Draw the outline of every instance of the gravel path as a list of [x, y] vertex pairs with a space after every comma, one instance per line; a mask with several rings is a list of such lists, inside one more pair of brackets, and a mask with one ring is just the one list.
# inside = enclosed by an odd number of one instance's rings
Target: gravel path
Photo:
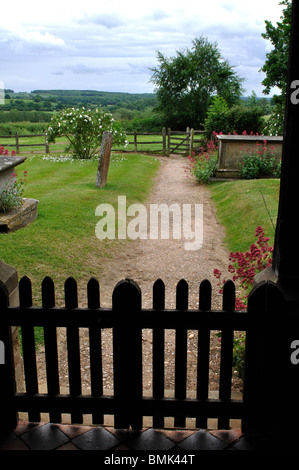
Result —
[[[211, 281], [213, 288], [213, 308], [221, 308], [222, 301], [212, 272], [216, 268], [226, 272], [228, 261], [228, 253], [223, 244], [224, 230], [217, 220], [214, 207], [208, 191], [204, 186], [198, 186], [187, 170], [188, 162], [186, 158], [176, 156], [174, 157], [159, 157], [161, 164], [152, 190], [146, 205], [149, 211], [149, 204], [192, 204], [192, 213], [194, 213], [194, 204], [203, 204], [203, 220], [204, 232], [202, 249], [195, 251], [188, 251], [184, 249], [185, 240], [163, 240], [139, 239], [127, 242], [110, 258], [98, 260], [95, 253], [90, 253], [90, 265], [101, 265], [101, 278], [99, 278], [101, 289], [101, 306], [110, 307], [113, 288], [119, 280], [129, 277], [138, 283], [142, 291], [142, 306], [150, 309], [152, 301], [152, 287], [155, 280], [161, 278], [166, 286], [166, 308], [175, 307], [175, 291], [177, 282], [183, 278], [189, 283], [189, 308], [198, 308], [198, 290], [200, 282], [206, 278]], [[113, 387], [112, 372], [112, 335], [110, 330], [103, 330], [104, 388], [109, 390]], [[188, 387], [192, 395], [196, 385], [196, 359], [197, 335], [195, 331], [188, 331]], [[165, 388], [172, 391], [174, 385], [174, 332], [166, 331], [166, 367]], [[217, 335], [211, 332], [211, 357], [210, 390], [218, 390], [219, 370], [219, 353], [220, 347]], [[90, 381], [89, 372], [89, 358], [88, 331], [81, 330], [81, 363], [83, 388], [88, 390]], [[150, 357], [152, 344], [151, 339], [151, 331], [145, 330], [143, 336], [144, 358], [144, 390], [151, 390], [151, 374]], [[66, 341], [64, 329], [59, 329], [59, 348], [61, 385], [67, 386], [67, 359], [64, 345]], [[39, 379], [41, 383], [45, 382], [45, 374], [42, 366], [44, 353], [40, 351], [38, 362], [40, 366]], [[86, 295], [85, 291], [79, 291], [79, 304], [84, 305]], [[241, 382], [234, 376], [233, 389], [238, 390]]]

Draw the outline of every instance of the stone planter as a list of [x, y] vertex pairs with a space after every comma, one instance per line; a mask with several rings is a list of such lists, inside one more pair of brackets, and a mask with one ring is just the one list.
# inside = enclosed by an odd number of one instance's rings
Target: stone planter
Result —
[[[38, 200], [34, 199], [23, 198], [21, 205], [7, 212], [0, 212], [0, 233], [7, 233], [15, 231], [27, 225], [37, 218], [37, 210]], [[26, 161], [26, 157], [11, 156], [0, 156], [0, 193], [2, 192], [11, 180], [15, 171], [15, 167]]]
[[0, 194], [9, 182], [12, 176], [15, 171], [15, 167], [19, 165], [25, 161], [27, 157], [5, 156], [0, 156]]
[[35, 199], [27, 198], [22, 198], [22, 205], [5, 213], [0, 213], [0, 233], [7, 233], [15, 231], [20, 229], [24, 227], [37, 218], [37, 206], [39, 201]]

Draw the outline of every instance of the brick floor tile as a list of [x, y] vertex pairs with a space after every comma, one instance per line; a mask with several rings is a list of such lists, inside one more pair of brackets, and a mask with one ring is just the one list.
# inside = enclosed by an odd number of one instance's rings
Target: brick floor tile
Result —
[[106, 429], [97, 427], [92, 429], [89, 431], [73, 439], [72, 441], [74, 445], [83, 450], [108, 450], [113, 448], [120, 443], [118, 439], [108, 431]]
[[241, 429], [232, 429], [230, 430], [216, 430], [210, 431], [210, 435], [211, 434], [218, 438], [223, 440], [229, 444], [230, 444], [236, 441], [242, 436], [242, 432]]
[[188, 450], [222, 450], [227, 447], [227, 443], [213, 436], [206, 431], [200, 430], [195, 433], [181, 442], [177, 444], [181, 449]]
[[20, 439], [17, 437], [15, 433], [11, 433], [5, 437], [0, 443], [0, 450], [29, 450], [28, 446]]
[[24, 433], [21, 437], [23, 441], [27, 444], [30, 449], [35, 450], [52, 450], [64, 444], [69, 441], [68, 437], [55, 425], [48, 423], [31, 431]]
[[56, 450], [68, 450], [66, 451], [73, 450], [79, 450], [78, 447], [76, 447], [71, 441], [57, 448]]
[[178, 430], [180, 431], [174, 430], [164, 430], [162, 431], [164, 436], [172, 440], [173, 442], [178, 443], [189, 437], [197, 431], [183, 430]]
[[15, 428], [13, 432], [18, 435], [21, 435], [25, 433], [26, 432], [32, 431], [44, 425], [45, 424], [41, 422], [39, 423], [34, 423], [26, 421], [19, 421], [16, 428]]
[[164, 436], [162, 432], [155, 431], [154, 429], [148, 429], [142, 433], [137, 437], [127, 442], [127, 444], [131, 449], [136, 450], [168, 450], [174, 447], [175, 443], [171, 441], [171, 440]]
[[93, 427], [92, 426], [74, 425], [57, 424], [57, 426], [69, 439], [73, 439], [93, 429]]
[[141, 430], [143, 431], [137, 431], [130, 429], [118, 429], [112, 428], [108, 427], [110, 428], [105, 428], [114, 435], [120, 442], [124, 444], [128, 441], [134, 439], [134, 438], [139, 436], [141, 432], [145, 431], [146, 429]]

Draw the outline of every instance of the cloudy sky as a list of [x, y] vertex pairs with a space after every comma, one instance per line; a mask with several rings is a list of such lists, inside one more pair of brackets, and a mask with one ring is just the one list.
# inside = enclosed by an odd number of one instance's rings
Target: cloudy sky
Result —
[[212, 42], [217, 42], [222, 55], [246, 81], [244, 85], [248, 95], [254, 90], [258, 96], [262, 96], [262, 82], [264, 75], [258, 72], [265, 62], [265, 55], [271, 46], [260, 36], [265, 30], [264, 20], [279, 21], [283, 9], [278, 0], [198, 0], [152, 0], [148, 3], [140, 0], [51, 0], [45, 3], [39, 0], [10, 0], [1, 4], [1, 18], [0, 33], [1, 81], [5, 87], [18, 91], [31, 91], [35, 89], [82, 89], [136, 93], [154, 92], [153, 84], [149, 82], [152, 72], [148, 69], [157, 65], [157, 50], [168, 56], [174, 56], [176, 51], [192, 47], [192, 40], [202, 35]]

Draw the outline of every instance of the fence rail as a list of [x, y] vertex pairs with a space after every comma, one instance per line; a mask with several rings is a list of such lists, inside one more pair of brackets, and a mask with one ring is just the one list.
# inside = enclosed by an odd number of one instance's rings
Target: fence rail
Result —
[[[129, 151], [126, 147], [113, 148], [114, 151], [120, 151], [124, 152], [128, 151], [141, 152], [149, 152], [166, 155], [175, 154], [185, 154], [192, 153], [197, 145], [202, 143], [201, 139], [195, 138], [196, 136], [205, 135], [205, 131], [195, 131], [192, 129], [187, 128], [185, 132], [171, 130], [163, 128], [162, 133], [147, 133], [127, 132], [128, 140]], [[6, 136], [0, 136], [0, 144], [4, 147], [14, 147], [17, 155], [22, 147], [42, 147], [45, 149], [45, 153], [54, 153], [63, 151], [61, 150], [56, 150], [55, 147], [70, 144], [67, 142], [60, 142], [48, 144], [47, 134], [25, 134], [23, 135], [16, 133], [14, 135]], [[37, 143], [30, 143], [30, 139], [34, 138], [41, 138], [41, 142]], [[146, 140], [148, 136], [158, 137], [156, 140]], [[7, 143], [7, 139], [11, 139], [14, 143]], [[23, 143], [20, 139], [26, 139], [27, 143]], [[129, 137], [133, 137], [132, 141]]]
[[[5, 347], [5, 366], [0, 367], [0, 378], [2, 386], [0, 392], [0, 410], [9, 423], [14, 423], [17, 412], [27, 412], [30, 421], [40, 421], [41, 412], [49, 413], [51, 422], [61, 422], [61, 413], [70, 413], [72, 423], [83, 423], [83, 414], [92, 414], [93, 424], [103, 424], [104, 415], [114, 415], [114, 428], [125, 428], [142, 429], [144, 416], [153, 416], [153, 427], [163, 428], [165, 417], [174, 417], [174, 427], [185, 427], [187, 418], [195, 418], [197, 427], [207, 428], [207, 418], [218, 418], [218, 428], [227, 430], [231, 418], [241, 419], [243, 429], [247, 429], [253, 418], [261, 378], [260, 369], [260, 329], [257, 333], [251, 319], [253, 306], [261, 316], [267, 304], [272, 308], [281, 309], [281, 299], [274, 288], [275, 299], [270, 302], [265, 302], [268, 284], [264, 284], [250, 298], [251, 308], [244, 312], [235, 311], [235, 287], [232, 281], [227, 281], [223, 290], [223, 308], [219, 311], [211, 310], [211, 283], [205, 279], [199, 286], [199, 309], [188, 310], [188, 283], [182, 279], [176, 286], [176, 309], [165, 309], [165, 285], [159, 278], [153, 285], [153, 305], [151, 309], [143, 309], [141, 305], [141, 290], [135, 282], [128, 279], [121, 281], [115, 286], [112, 296], [112, 308], [101, 308], [99, 282], [93, 278], [87, 284], [87, 308], [78, 308], [76, 281], [71, 277], [65, 281], [65, 307], [56, 307], [54, 282], [47, 276], [42, 283], [42, 307], [32, 306], [32, 294], [30, 278], [24, 276], [19, 283], [20, 307], [9, 307], [5, 289], [0, 286], [0, 325], [1, 339]], [[245, 331], [247, 336], [247, 347], [251, 351], [250, 356], [246, 352], [244, 395], [242, 400], [232, 400], [232, 374], [233, 340], [235, 331]], [[213, 330], [221, 331], [221, 350], [219, 382], [219, 399], [209, 398], [209, 371], [211, 359], [210, 334]], [[104, 393], [103, 382], [102, 331], [107, 328], [113, 329], [113, 389], [109, 395]], [[198, 332], [196, 378], [196, 398], [187, 397], [187, 333], [190, 329]], [[21, 393], [16, 392], [11, 333], [11, 326], [20, 326], [22, 335], [22, 352], [25, 380], [25, 391]], [[175, 333], [175, 376], [173, 397], [165, 396], [165, 332], [168, 328]], [[152, 329], [152, 362], [144, 367], [152, 367], [152, 396], [144, 396], [142, 382], [143, 364], [142, 329]], [[69, 394], [60, 394], [60, 387], [57, 330], [60, 326], [66, 328], [69, 390]], [[45, 363], [48, 393], [39, 393], [34, 329], [37, 325], [44, 328]], [[90, 394], [82, 394], [79, 329], [88, 327], [89, 335], [90, 383]]]

